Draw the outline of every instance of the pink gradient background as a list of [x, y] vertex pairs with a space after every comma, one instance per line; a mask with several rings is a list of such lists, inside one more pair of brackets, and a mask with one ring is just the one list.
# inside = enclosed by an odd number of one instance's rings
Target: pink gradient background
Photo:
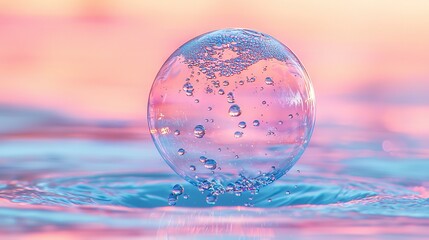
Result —
[[[379, 124], [393, 131], [420, 134], [429, 133], [425, 118], [429, 115], [427, 103], [418, 99], [410, 106], [388, 107], [384, 97], [398, 95], [406, 100], [420, 95], [423, 89], [429, 89], [429, 19], [428, 15], [429, 1], [403, 1], [393, 4], [389, 1], [307, 1], [303, 3], [296, 1], [177, 1], [129, 1], [67, 0], [23, 1], [1, 1], [0, 9], [0, 105], [7, 105], [51, 110], [82, 119], [114, 119], [146, 123], [146, 103], [151, 84], [159, 68], [171, 53], [182, 44], [195, 36], [212, 30], [230, 27], [240, 27], [254, 29], [270, 34], [291, 48], [304, 64], [315, 86], [318, 109], [318, 119], [343, 123]], [[372, 91], [373, 110], [360, 109], [344, 102], [338, 103], [335, 108], [331, 107], [337, 96], [358, 95], [358, 99], [365, 101], [365, 95], [359, 93]], [[414, 117], [407, 119], [407, 124], [402, 124], [400, 118], [405, 115]], [[380, 114], [375, 121], [370, 114]]]

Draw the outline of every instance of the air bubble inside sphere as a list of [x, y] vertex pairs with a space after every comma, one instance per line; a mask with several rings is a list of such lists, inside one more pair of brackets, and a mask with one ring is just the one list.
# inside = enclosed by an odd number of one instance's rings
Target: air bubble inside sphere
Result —
[[155, 144], [163, 158], [176, 173], [194, 185], [214, 196], [227, 192], [237, 194], [246, 191], [255, 191], [279, 178], [289, 171], [303, 153], [310, 139], [315, 121], [315, 105], [314, 90], [307, 74], [297, 57], [284, 45], [269, 35], [247, 29], [224, 29], [201, 35], [184, 44], [171, 55], [161, 68], [153, 84], [150, 94], [148, 108], [148, 119], [150, 131]]

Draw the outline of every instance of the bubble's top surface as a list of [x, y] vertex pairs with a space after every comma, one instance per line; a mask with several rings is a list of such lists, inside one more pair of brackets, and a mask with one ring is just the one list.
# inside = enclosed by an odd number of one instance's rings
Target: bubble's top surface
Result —
[[[276, 59], [279, 61], [285, 61], [292, 57], [295, 62], [299, 60], [293, 55], [283, 49], [288, 48], [270, 36], [256, 31], [245, 29], [224, 29], [206, 33], [191, 40], [185, 44], [174, 53], [172, 57], [181, 55], [185, 58], [184, 62], [190, 66], [197, 66], [209, 78], [225, 76], [231, 76], [235, 74], [239, 74], [248, 67], [261, 60]], [[222, 55], [219, 51], [223, 51]]]

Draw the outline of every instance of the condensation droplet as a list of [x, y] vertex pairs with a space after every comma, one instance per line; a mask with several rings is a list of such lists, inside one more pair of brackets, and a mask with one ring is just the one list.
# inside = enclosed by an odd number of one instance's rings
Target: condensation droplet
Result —
[[168, 201], [168, 205], [173, 206], [175, 206], [177, 203], [178, 198], [177, 195], [176, 195], [172, 193], [168, 196], [167, 203]]
[[196, 169], [197, 168], [193, 165], [190, 165], [189, 169], [192, 171], [195, 171]]
[[227, 95], [227, 102], [230, 103], [234, 103], [235, 101], [235, 100], [234, 96], [232, 92], [229, 92]]
[[179, 154], [177, 155], [181, 155], [180, 156], [185, 154], [185, 150], [182, 148], [180, 148], [177, 153]]
[[243, 134], [243, 132], [237, 131], [234, 133], [235, 138], [241, 138]]
[[215, 160], [211, 159], [207, 159], [205, 162], [205, 168], [212, 170], [216, 169], [217, 165], [217, 162]]
[[229, 84], [229, 82], [225, 80], [224, 82], [223, 80], [223, 86], [228, 86]]
[[199, 160], [201, 163], [205, 163], [207, 160], [208, 159], [204, 156], [200, 156]]
[[205, 134], [205, 130], [204, 126], [200, 125], [196, 125], [198, 126], [195, 126], [194, 131], [194, 136], [197, 138], [202, 138]]
[[266, 77], [265, 82], [267, 85], [273, 85], [274, 83], [271, 77]]
[[211, 111], [212, 109], [212, 107], [208, 107], [208, 111]]
[[253, 126], [259, 126], [260, 124], [259, 120], [254, 120], [253, 122]]
[[242, 129], [246, 128], [246, 122], [242, 121], [241, 122], [240, 121], [238, 125], [240, 128], [244, 128]]
[[229, 112], [228, 110], [230, 116], [233, 117], [237, 117], [241, 115], [241, 110], [239, 106], [235, 104], [233, 105], [229, 108]]
[[175, 130], [174, 133], [176, 136], [180, 135], [180, 130]]
[[224, 95], [225, 91], [223, 89], [219, 89], [218, 92], [219, 95]]
[[281, 125], [283, 124], [283, 121], [278, 121], [278, 124]]
[[294, 117], [292, 116], [294, 115], [290, 114], [288, 115], [289, 119], [292, 119]]
[[217, 196], [212, 194], [208, 194], [206, 197], [206, 201], [207, 203], [212, 205], [216, 203], [217, 199]]
[[177, 184], [173, 186], [171, 193], [175, 195], [179, 195], [183, 194], [184, 190], [183, 186], [179, 184]]

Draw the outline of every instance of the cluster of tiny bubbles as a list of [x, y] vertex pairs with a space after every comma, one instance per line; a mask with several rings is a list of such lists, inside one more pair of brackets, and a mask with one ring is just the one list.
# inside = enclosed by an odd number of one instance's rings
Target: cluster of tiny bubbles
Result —
[[[174, 52], [162, 66], [151, 88], [148, 106], [148, 122], [151, 135], [158, 150], [163, 158], [175, 172], [195, 186], [205, 195], [207, 204], [215, 204], [220, 195], [229, 193], [240, 197], [244, 193], [257, 194], [261, 188], [272, 183], [289, 171], [302, 155], [310, 140], [314, 125], [315, 115], [315, 104], [313, 87], [301, 63], [289, 49], [271, 36], [256, 31], [244, 29], [224, 29], [201, 35], [189, 41]], [[180, 194], [187, 200], [188, 195], [183, 194], [183, 187], [176, 184], [168, 198], [168, 205], [175, 205]], [[246, 206], [253, 206], [252, 196]]]
[[178, 196], [182, 195], [184, 193], [184, 189], [182, 185], [178, 184], [177, 184], [175, 185], [174, 185], [169, 196], [168, 197], [167, 201], [170, 206], [172, 206], [176, 205], [178, 200]]

